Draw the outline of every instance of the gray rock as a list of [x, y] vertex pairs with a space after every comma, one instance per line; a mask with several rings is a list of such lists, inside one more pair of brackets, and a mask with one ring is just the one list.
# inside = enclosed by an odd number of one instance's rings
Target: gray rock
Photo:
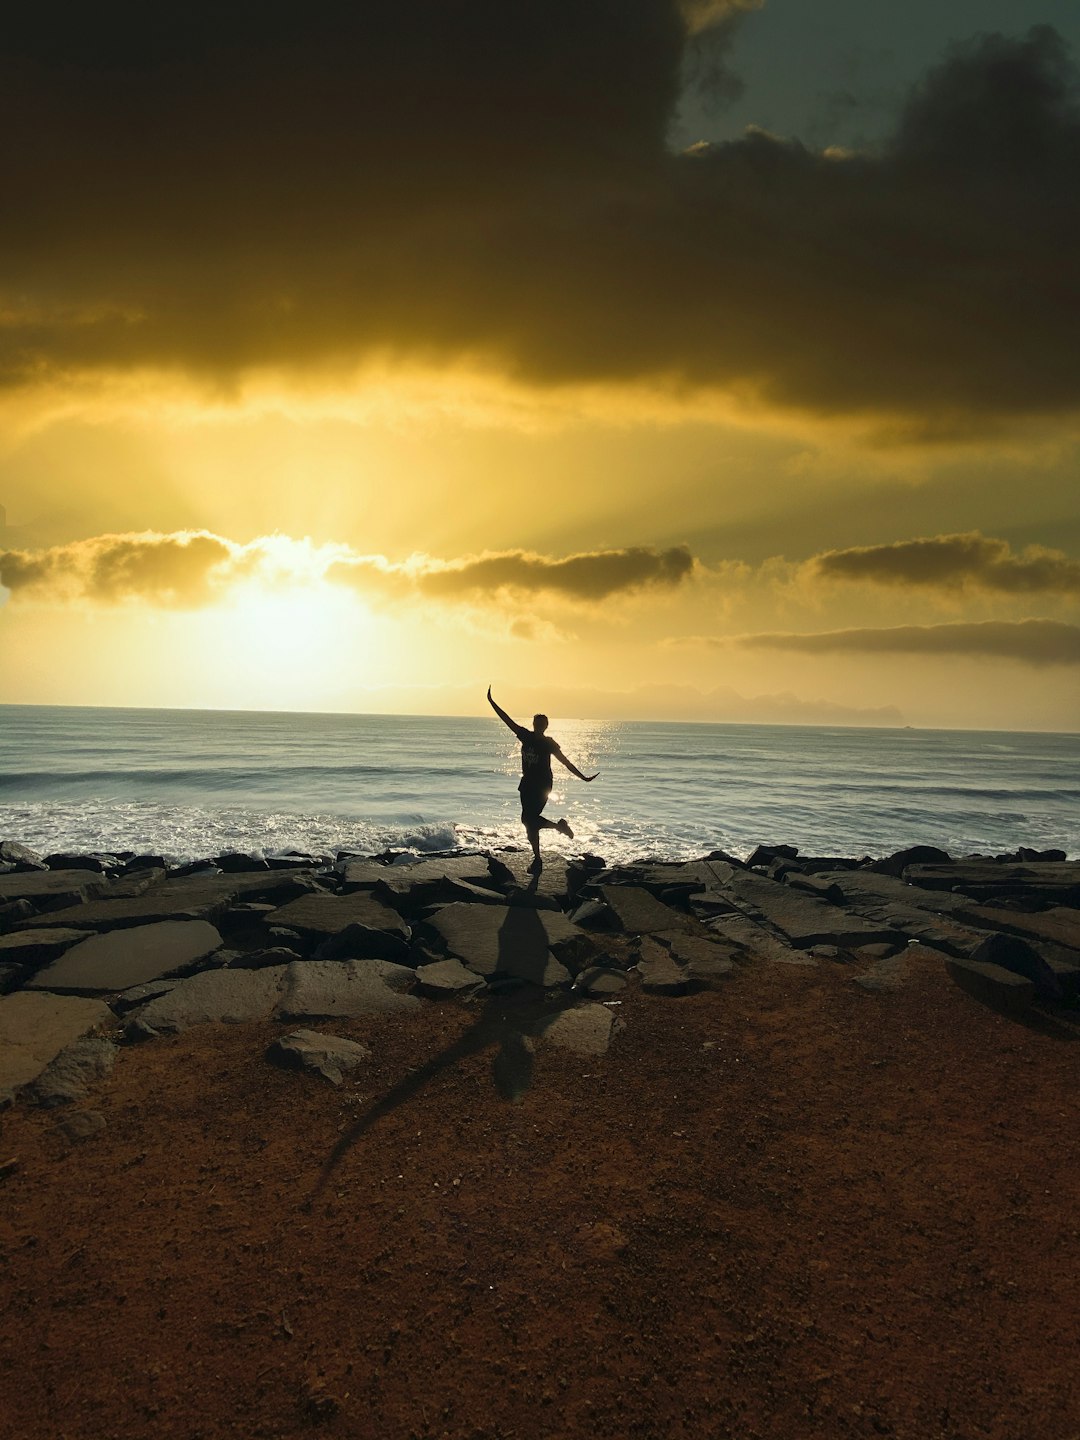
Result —
[[422, 995], [436, 999], [473, 993], [484, 987], [485, 981], [476, 972], [469, 969], [455, 957], [420, 966], [415, 971], [418, 992]]
[[1030, 943], [1020, 937], [996, 933], [987, 935], [970, 957], [974, 961], [993, 964], [1029, 979], [1034, 985], [1039, 998], [1056, 1003], [1063, 999], [1062, 985], [1053, 970]]
[[723, 878], [725, 891], [751, 919], [763, 917], [771, 927], [787, 936], [796, 948], [808, 949], [815, 944], [834, 944], [844, 948], [878, 942], [900, 942], [905, 938], [902, 933], [857, 915], [759, 875], [731, 869]]
[[355, 924], [397, 936], [404, 941], [409, 938], [410, 928], [397, 912], [372, 894], [361, 890], [340, 896], [327, 894], [309, 895], [293, 901], [279, 908], [270, 918], [275, 927], [284, 927], [303, 934], [324, 937], [338, 934], [348, 926]]
[[610, 907], [602, 901], [594, 899], [586, 899], [572, 913], [571, 922], [586, 929], [603, 931], [617, 929], [616, 918]]
[[27, 967], [9, 962], [1, 962], [0, 967], [0, 994], [5, 994], [19, 988], [25, 975], [28, 971]]
[[789, 887], [816, 897], [833, 906], [843, 906], [845, 902], [845, 895], [840, 885], [819, 875], [805, 874], [796, 869], [788, 870], [783, 880]]
[[615, 916], [620, 928], [630, 934], [645, 935], [680, 930], [687, 931], [696, 930], [698, 922], [691, 917], [664, 904], [641, 886], [601, 885], [600, 890], [603, 899]]
[[745, 863], [748, 868], [756, 866], [765, 866], [778, 859], [793, 861], [798, 857], [798, 848], [787, 844], [767, 845], [757, 846]]
[[490, 856], [491, 873], [496, 884], [508, 892], [512, 890], [535, 896], [546, 908], [553, 903], [557, 909], [568, 903], [571, 889], [571, 878], [567, 858], [556, 852], [550, 852], [544, 856], [542, 870], [538, 876], [530, 873], [533, 857], [530, 851], [502, 851]]
[[61, 992], [104, 993], [124, 990], [193, 966], [221, 946], [221, 936], [213, 926], [203, 921], [167, 921], [92, 936], [68, 950], [29, 981], [28, 988]]
[[64, 1140], [75, 1143], [88, 1139], [104, 1130], [107, 1122], [104, 1115], [97, 1111], [78, 1111], [66, 1116], [53, 1127], [53, 1133]]
[[46, 854], [44, 863], [53, 871], [70, 870], [103, 873], [107, 867], [106, 861], [101, 856], [86, 854], [62, 853]]
[[132, 1015], [132, 1019], [160, 1032], [177, 1033], [201, 1023], [241, 1023], [267, 1019], [275, 1009], [287, 969], [295, 967], [270, 967], [265, 969], [238, 971], [227, 969], [208, 970], [177, 983], [171, 990], [151, 1000]]
[[698, 990], [719, 988], [735, 969], [735, 957], [739, 952], [736, 946], [714, 938], [683, 934], [678, 932], [668, 932], [655, 937], [667, 946], [674, 961], [685, 970], [692, 990]]
[[0, 844], [0, 862], [17, 866], [38, 870], [46, 868], [44, 858], [37, 852], [17, 842], [3, 840]]
[[732, 914], [715, 917], [707, 923], [708, 930], [734, 949], [735, 953], [750, 959], [759, 959], [794, 966], [812, 966], [817, 963], [807, 952], [798, 950], [763, 926], [740, 914]]
[[475, 972], [484, 976], [507, 975], [545, 986], [568, 984], [572, 976], [559, 955], [566, 955], [569, 962], [574, 963], [573, 954], [583, 941], [590, 950], [593, 942], [560, 912], [508, 906], [478, 906], [456, 903], [442, 908], [430, 918], [429, 923], [444, 939], [449, 950]]
[[46, 1108], [72, 1103], [86, 1098], [91, 1084], [107, 1075], [113, 1066], [118, 1050], [112, 1041], [103, 1037], [84, 1037], [62, 1050], [28, 1088], [23, 1094], [33, 1103]]
[[619, 994], [627, 987], [628, 977], [624, 971], [601, 966], [591, 966], [581, 972], [574, 983], [574, 989], [595, 997], [608, 997]]
[[27, 899], [19, 899], [0, 902], [0, 932], [5, 932], [16, 927], [22, 922], [32, 920], [36, 913], [33, 905]]
[[288, 947], [276, 946], [248, 952], [217, 952], [228, 956], [228, 968], [235, 970], [248, 970], [261, 969], [273, 966], [286, 966], [301, 959], [301, 955]]
[[45, 1068], [66, 1046], [95, 1029], [114, 1020], [113, 1012], [101, 1000], [37, 993], [25, 990], [0, 998], [0, 1095], [15, 1093], [36, 1079]]
[[404, 964], [409, 962], [411, 953], [408, 943], [401, 933], [376, 928], [357, 922], [353, 922], [337, 933], [321, 941], [314, 952], [314, 958], [331, 960], [348, 959], [384, 959]]
[[117, 1013], [122, 1014], [148, 1002], [160, 995], [166, 994], [177, 985], [183, 983], [181, 980], [163, 978], [132, 987], [112, 999], [111, 1006]]
[[269, 870], [269, 865], [265, 859], [238, 852], [228, 852], [213, 858], [213, 864], [224, 873], [248, 873]]
[[159, 1038], [160, 1032], [140, 1018], [129, 1019], [124, 1028], [123, 1039], [126, 1044], [134, 1044]]
[[994, 1007], [1014, 1012], [1025, 1011], [1035, 999], [1035, 986], [1030, 980], [994, 964], [962, 959], [949, 959], [945, 962], [947, 972], [957, 985], [978, 999]]
[[[175, 874], [157, 884], [149, 884], [149, 871], [97, 889], [96, 897], [72, 910], [62, 910], [50, 915], [49, 924], [70, 924], [77, 928], [107, 930], [174, 919], [202, 919], [213, 921], [240, 897], [272, 899], [282, 903], [306, 892], [309, 881], [301, 872], [264, 872], [254, 875], [203, 873], [177, 878]], [[138, 886], [139, 893], [131, 893]]]
[[[487, 856], [482, 854], [460, 856], [435, 857], [412, 864], [383, 865], [378, 880], [378, 887], [394, 897], [407, 897], [426, 887], [438, 886], [441, 881], [458, 881], [482, 887], [491, 887], [492, 875]], [[345, 883], [350, 884], [349, 876], [357, 876], [357, 869], [346, 866]]]
[[688, 994], [691, 988], [688, 967], [679, 963], [668, 948], [652, 937], [643, 936], [640, 941], [637, 969], [641, 978], [642, 988], [649, 993], [673, 996]]
[[302, 1029], [276, 1038], [266, 1050], [266, 1058], [283, 1068], [305, 1070], [322, 1076], [335, 1085], [339, 1085], [346, 1074], [372, 1055], [366, 1046], [342, 1037], [322, 1034], [313, 1030]]
[[91, 895], [95, 895], [106, 889], [110, 882], [100, 872], [67, 870], [63, 871], [31, 870], [0, 875], [0, 903], [21, 900], [31, 901], [39, 911], [55, 911], [80, 906]]
[[538, 1040], [549, 1042], [578, 1055], [597, 1056], [606, 1054], [609, 1048], [614, 1022], [613, 1012], [602, 1004], [584, 1003], [541, 1020], [537, 1025], [534, 1032]]
[[423, 1003], [414, 996], [403, 992], [415, 981], [412, 969], [380, 960], [358, 961], [308, 961], [289, 966], [286, 972], [277, 1013], [283, 1020], [353, 1018], [367, 1014], [415, 1010]]
[[994, 903], [1004, 898], [1013, 898], [1034, 904], [1051, 903], [1073, 906], [1080, 904], [1080, 862], [1033, 862], [1025, 864], [1004, 864], [993, 861], [969, 861], [946, 865], [912, 865], [905, 870], [905, 879], [925, 889], [960, 892], [981, 903]]
[[388, 867], [381, 862], [370, 858], [344, 859], [338, 867], [340, 873], [342, 889], [347, 892], [355, 890], [373, 890], [383, 877]]
[[917, 845], [894, 853], [889, 856], [873, 862], [868, 868], [874, 872], [891, 876], [899, 877], [910, 864], [951, 864], [951, 858], [948, 853], [936, 847]]
[[9, 961], [31, 969], [36, 969], [54, 959], [90, 935], [89, 931], [58, 927], [35, 930], [25, 930], [0, 937], [0, 962]]

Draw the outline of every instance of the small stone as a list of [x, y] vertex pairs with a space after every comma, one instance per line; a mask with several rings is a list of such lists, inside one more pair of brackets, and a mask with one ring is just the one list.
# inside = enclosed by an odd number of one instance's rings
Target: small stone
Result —
[[89, 1086], [109, 1073], [118, 1052], [112, 1041], [103, 1037], [86, 1037], [69, 1046], [56, 1056], [25, 1092], [26, 1098], [33, 1103], [46, 1108], [72, 1103], [85, 1098], [89, 1091]]
[[586, 1003], [562, 1011], [540, 1022], [535, 1032], [538, 1039], [550, 1042], [579, 1055], [597, 1056], [605, 1054], [609, 1048], [614, 1020], [612, 1012], [601, 1004]]
[[54, 1133], [71, 1142], [78, 1142], [89, 1138], [105, 1129], [107, 1123], [104, 1115], [97, 1111], [78, 1111], [67, 1116], [53, 1128]]
[[574, 988], [591, 996], [609, 996], [618, 994], [625, 989], [628, 983], [628, 978], [625, 972], [601, 966], [592, 966], [581, 972], [575, 981]]
[[283, 1068], [307, 1070], [320, 1075], [336, 1085], [340, 1084], [346, 1073], [371, 1056], [370, 1050], [364, 1045], [339, 1036], [327, 1035], [307, 1029], [302, 1029], [277, 1038], [266, 1050], [266, 1058]]
[[417, 967], [416, 973], [417, 987], [420, 994], [433, 998], [441, 998], [472, 993], [483, 988], [485, 983], [482, 977], [470, 970], [455, 957]]

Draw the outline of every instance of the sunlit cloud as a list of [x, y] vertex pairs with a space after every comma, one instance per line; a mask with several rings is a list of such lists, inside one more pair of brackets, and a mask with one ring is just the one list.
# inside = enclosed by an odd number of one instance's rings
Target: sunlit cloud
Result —
[[313, 545], [310, 541], [272, 534], [241, 545], [206, 531], [96, 536], [45, 549], [0, 551], [0, 582], [14, 597], [64, 603], [88, 600], [105, 606], [134, 600], [164, 607], [198, 608], [215, 603], [237, 587], [254, 581], [272, 589], [326, 582], [376, 598], [412, 598], [438, 602], [495, 603], [506, 597], [553, 596], [570, 603], [589, 604], [646, 590], [674, 591], [693, 576], [696, 560], [684, 545], [660, 550], [640, 546], [553, 557], [525, 551], [490, 552], [449, 561], [419, 554], [398, 562], [379, 555], [361, 555], [342, 545]]

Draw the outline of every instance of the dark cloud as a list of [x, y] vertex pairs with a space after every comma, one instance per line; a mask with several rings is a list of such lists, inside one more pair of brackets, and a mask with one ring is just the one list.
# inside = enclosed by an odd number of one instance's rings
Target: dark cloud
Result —
[[327, 570], [328, 578], [372, 590], [389, 589], [440, 598], [493, 598], [505, 592], [521, 596], [545, 593], [576, 601], [594, 602], [648, 588], [675, 588], [691, 576], [696, 562], [684, 545], [662, 550], [640, 547], [582, 553], [559, 559], [521, 551], [500, 552], [450, 562], [424, 559], [397, 566], [368, 556], [340, 562]]
[[1017, 622], [995, 621], [853, 629], [802, 634], [768, 633], [738, 637], [737, 643], [745, 646], [817, 654], [909, 655], [1007, 659], [1038, 667], [1080, 664], [1080, 626], [1041, 619], [1031, 619]]
[[165, 606], [194, 607], [215, 599], [215, 572], [231, 560], [234, 548], [215, 536], [203, 533], [164, 535], [106, 535], [40, 551], [0, 551], [0, 583], [15, 595], [24, 594], [55, 600], [87, 599], [110, 604], [134, 598]]
[[686, 67], [707, 20], [722, 58], [740, 3], [682, 5], [676, 0], [250, 0], [234, 4], [41, 3], [15, 7], [0, 33], [0, 177], [6, 216], [0, 239], [0, 381], [26, 385], [84, 370], [163, 366], [221, 379], [253, 366], [355, 361], [370, 355], [477, 362], [531, 383], [663, 379], [675, 385], [734, 387], [773, 403], [894, 418], [899, 433], [952, 433], [1008, 417], [1076, 409], [1080, 338], [1073, 305], [1080, 282], [1080, 138], [1075, 79], [1059, 36], [1045, 26], [1018, 40], [989, 35], [954, 50], [911, 98], [891, 142], [874, 155], [829, 156], [763, 133], [674, 157], [664, 145]]
[[1060, 552], [1033, 545], [1015, 554], [1006, 541], [971, 532], [824, 552], [809, 562], [810, 574], [828, 579], [869, 582], [882, 585], [949, 590], [967, 588], [1012, 595], [1047, 593], [1080, 596], [1080, 562]]

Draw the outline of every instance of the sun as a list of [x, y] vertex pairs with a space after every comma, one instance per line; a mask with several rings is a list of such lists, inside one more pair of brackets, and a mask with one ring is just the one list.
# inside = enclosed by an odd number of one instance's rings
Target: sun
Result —
[[258, 579], [234, 587], [227, 599], [207, 613], [212, 639], [205, 656], [218, 672], [216, 689], [228, 697], [227, 704], [238, 707], [307, 710], [332, 709], [343, 706], [359, 672], [369, 675], [383, 669], [389, 651], [383, 624], [359, 598], [341, 588], [322, 581], [271, 585]]

